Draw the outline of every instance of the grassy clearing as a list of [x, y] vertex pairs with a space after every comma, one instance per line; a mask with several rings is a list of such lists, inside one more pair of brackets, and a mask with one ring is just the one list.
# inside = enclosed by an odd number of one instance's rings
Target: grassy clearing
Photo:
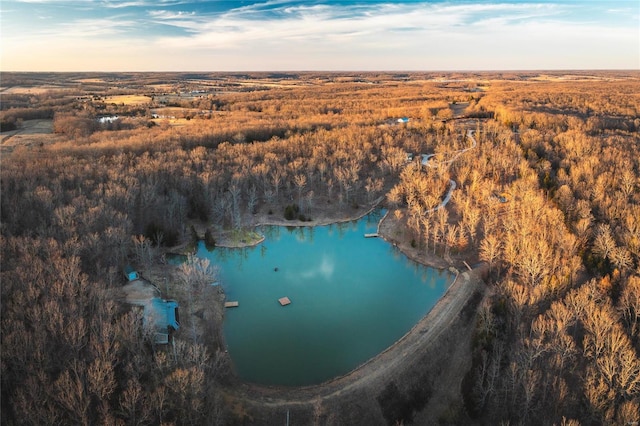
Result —
[[34, 120], [26, 120], [21, 124], [20, 128], [12, 131], [4, 132], [0, 135], [0, 143], [12, 145], [28, 145], [33, 142], [37, 143], [41, 142], [39, 135], [49, 135], [53, 133], [53, 120], [47, 119], [38, 119]]
[[66, 90], [67, 88], [62, 86], [54, 85], [44, 85], [42, 86], [16, 86], [4, 89], [2, 92], [4, 94], [28, 94], [37, 95], [46, 93], [51, 91]]
[[194, 124], [197, 120], [188, 120], [184, 118], [159, 118], [157, 119], [152, 119], [151, 121], [155, 122], [157, 124], [168, 123], [170, 126], [175, 127], [181, 127]]
[[262, 240], [264, 237], [255, 231], [251, 229], [244, 228], [240, 228], [229, 231], [229, 238], [231, 243], [238, 245], [250, 245], [255, 244]]
[[129, 105], [136, 105], [147, 104], [151, 102], [151, 98], [147, 96], [141, 95], [118, 95], [114, 96], [110, 96], [105, 99], [105, 103], [111, 103]]

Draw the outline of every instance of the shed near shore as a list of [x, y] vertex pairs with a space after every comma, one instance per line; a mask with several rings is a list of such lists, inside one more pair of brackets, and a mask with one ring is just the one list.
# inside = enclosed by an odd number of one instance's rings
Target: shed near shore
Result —
[[129, 282], [134, 281], [140, 278], [138, 273], [131, 265], [127, 265], [123, 268], [123, 272], [125, 276]]
[[289, 298], [287, 297], [283, 297], [278, 300], [281, 306], [285, 306], [291, 304], [291, 302]]

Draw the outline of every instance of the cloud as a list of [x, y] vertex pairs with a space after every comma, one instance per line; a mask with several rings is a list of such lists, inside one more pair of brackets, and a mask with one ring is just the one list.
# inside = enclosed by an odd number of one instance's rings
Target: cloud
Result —
[[335, 268], [335, 261], [326, 255], [323, 255], [321, 262], [316, 267], [300, 273], [300, 278], [308, 280], [320, 276], [326, 280], [330, 280], [333, 276]]
[[[588, 8], [565, 1], [532, 3], [512, 2], [413, 2], [374, 1], [349, 4], [345, 2], [305, 2], [298, 0], [274, 0], [261, 2], [161, 0], [94, 1], [18, 0], [53, 5], [83, 5], [95, 9], [93, 15], [85, 10], [47, 21], [48, 27], [40, 26], [21, 31], [7, 25], [2, 37], [15, 53], [21, 48], [19, 41], [30, 40], [28, 45], [21, 46], [38, 55], [58, 48], [73, 39], [73, 45], [64, 46], [67, 61], [81, 64], [87, 48], [100, 44], [110, 46], [118, 40], [120, 47], [115, 52], [127, 58], [127, 63], [117, 56], [103, 59], [111, 68], [119, 61], [121, 69], [134, 69], [133, 64], [145, 64], [147, 70], [341, 70], [438, 69], [636, 68], [638, 63], [637, 17], [612, 18], [620, 2], [590, 3]], [[145, 58], [139, 58], [135, 45], [143, 45]], [[87, 62], [85, 68], [94, 64]]]
[[191, 32], [198, 32], [201, 27], [200, 19], [197, 17], [196, 12], [190, 11], [179, 11], [177, 12], [165, 10], [153, 10], [148, 12], [149, 17], [153, 23], [173, 27]]
[[98, 7], [116, 8], [133, 7], [154, 7], [160, 5], [164, 5], [162, 6], [195, 3], [193, 0], [137, 0], [127, 1], [105, 0], [7, 0], [8, 2], [34, 4], [42, 4], [59, 5], [69, 7], [74, 7], [78, 5]]
[[[223, 14], [212, 16], [195, 15], [175, 21], [174, 25], [190, 29], [192, 34], [182, 38], [159, 38], [161, 44], [178, 45], [184, 48], [232, 48], [259, 40], [263, 43], [281, 43], [287, 41], [302, 41], [309, 40], [330, 43], [359, 40], [368, 47], [371, 43], [367, 38], [374, 37], [384, 43], [385, 36], [390, 36], [394, 42], [407, 36], [407, 32], [415, 35], [444, 37], [451, 32], [470, 32], [474, 25], [509, 26], [524, 21], [553, 16], [559, 12], [556, 4], [470, 4], [462, 5], [433, 3], [379, 4], [342, 6], [330, 5], [292, 5], [288, 2], [270, 2], [230, 10]], [[170, 26], [173, 22], [164, 22]]]
[[137, 27], [138, 23], [134, 20], [120, 19], [122, 18], [114, 18], [81, 19], [70, 23], [66, 23], [61, 25], [65, 37], [70, 39], [83, 38], [90, 38], [120, 35], [128, 33], [132, 29]]
[[165, 10], [153, 10], [148, 12], [150, 16], [156, 19], [163, 20], [169, 20], [180, 19], [191, 16], [195, 16], [197, 14], [192, 11], [180, 11], [176, 12]]
[[[86, 42], [96, 43], [96, 39], [107, 40], [112, 37], [123, 36], [128, 34], [140, 24], [137, 21], [120, 17], [111, 17], [109, 18], [96, 18], [78, 19], [68, 22], [64, 22], [53, 25], [32, 28], [27, 32], [22, 33], [14, 37], [15, 40], [30, 40], [42, 45], [54, 40], [57, 43], [75, 43], [79, 46]], [[40, 20], [49, 20], [52, 18], [40, 16]]]
[[162, 7], [183, 5], [187, 5], [197, 3], [196, 1], [190, 0], [143, 0], [121, 1], [115, 1], [103, 0], [99, 2], [101, 7], [114, 8], [149, 8]]

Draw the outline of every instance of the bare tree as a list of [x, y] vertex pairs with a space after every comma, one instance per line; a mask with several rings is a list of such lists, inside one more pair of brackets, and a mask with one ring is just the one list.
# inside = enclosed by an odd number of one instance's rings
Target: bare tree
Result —
[[609, 259], [612, 253], [616, 246], [615, 241], [612, 236], [610, 226], [607, 224], [599, 224], [597, 230], [596, 237], [594, 241], [594, 252], [604, 259]]
[[250, 214], [254, 214], [255, 212], [255, 208], [257, 201], [257, 193], [255, 185], [251, 185], [249, 189], [247, 201], [247, 210]]
[[487, 261], [489, 264], [490, 271], [492, 269], [495, 262], [499, 259], [502, 245], [500, 239], [494, 234], [487, 234], [483, 239], [481, 243], [480, 250], [480, 255], [481, 259]]
[[630, 332], [631, 336], [639, 337], [640, 329], [640, 277], [635, 276], [631, 276], [624, 287], [622, 294], [619, 300], [619, 308]]
[[297, 202], [300, 207], [301, 204], [302, 193], [307, 184], [307, 178], [305, 175], [301, 174], [297, 174], [294, 178], [294, 182], [297, 190], [297, 197], [298, 201]]
[[229, 191], [231, 195], [231, 199], [232, 203], [231, 205], [232, 219], [232, 223], [234, 228], [239, 228], [241, 225], [241, 215], [240, 206], [241, 192], [241, 188], [238, 182], [234, 181], [229, 187]]

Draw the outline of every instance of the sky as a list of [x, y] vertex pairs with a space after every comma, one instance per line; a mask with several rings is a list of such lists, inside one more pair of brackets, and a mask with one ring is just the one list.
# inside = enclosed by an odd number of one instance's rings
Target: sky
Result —
[[0, 71], [407, 71], [640, 69], [640, 0], [498, 0], [468, 1], [448, 0], [212, 0], [1, 0], [0, 5]]

